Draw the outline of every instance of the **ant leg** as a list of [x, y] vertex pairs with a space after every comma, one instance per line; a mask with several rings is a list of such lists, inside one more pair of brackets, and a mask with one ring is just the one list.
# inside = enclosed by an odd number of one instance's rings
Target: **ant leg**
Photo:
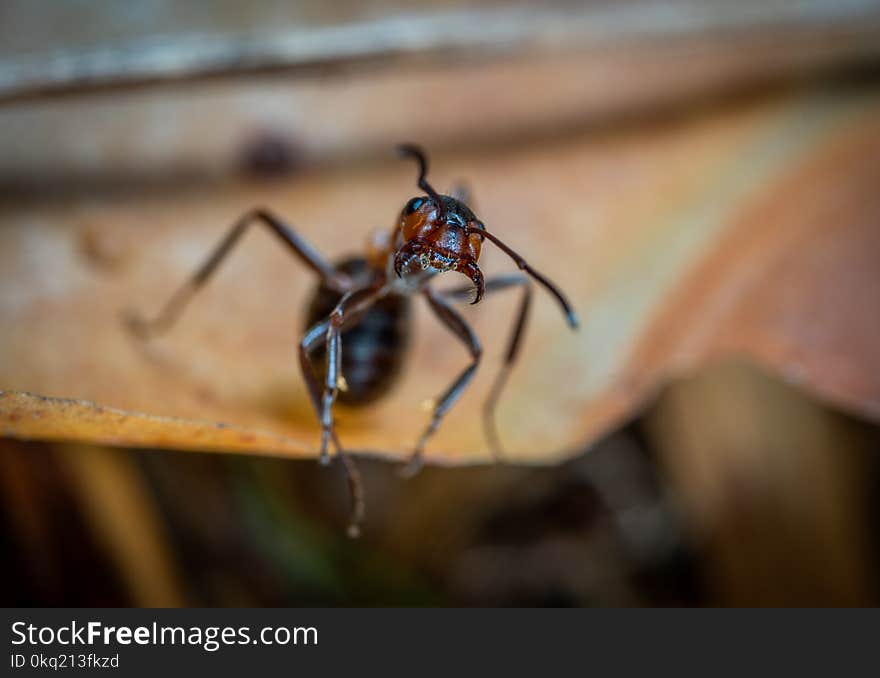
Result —
[[[528, 281], [527, 277], [519, 273], [509, 273], [500, 275], [490, 278], [485, 281], [484, 295], [510, 288], [511, 287], [525, 285]], [[437, 291], [436, 293], [449, 300], [459, 302], [470, 302], [473, 290], [473, 284], [467, 284]]]
[[413, 476], [422, 467], [424, 447], [429, 439], [436, 431], [443, 418], [459, 398], [471, 380], [480, 362], [482, 349], [474, 332], [458, 312], [453, 309], [440, 295], [426, 289], [424, 293], [432, 309], [437, 316], [467, 347], [471, 355], [471, 363], [459, 375], [448, 389], [434, 404], [431, 422], [416, 444], [415, 450], [403, 471], [406, 476]]
[[168, 330], [175, 322], [196, 291], [205, 284], [221, 262], [237, 243], [251, 224], [261, 223], [268, 227], [287, 247], [326, 283], [339, 291], [347, 290], [351, 283], [347, 276], [336, 271], [333, 265], [322, 257], [312, 246], [292, 229], [265, 209], [254, 209], [247, 212], [238, 219], [227, 234], [207, 259], [186, 283], [176, 291], [153, 320], [147, 321], [134, 314], [127, 314], [125, 320], [130, 329], [137, 335], [143, 338]]
[[523, 292], [519, 307], [502, 366], [494, 381], [483, 407], [483, 416], [484, 428], [490, 447], [491, 451], [497, 462], [503, 461], [505, 456], [501, 442], [496, 419], [496, 410], [499, 399], [518, 354], [525, 327], [528, 320], [532, 298], [532, 286], [526, 276], [518, 276], [518, 280], [510, 283], [521, 285]]
[[317, 416], [322, 427], [322, 439], [320, 453], [320, 463], [324, 465], [329, 464], [330, 459], [327, 449], [328, 438], [332, 440], [337, 450], [341, 449], [333, 424], [332, 420], [325, 426], [323, 413], [324, 409], [324, 395], [322, 387], [315, 375], [316, 366], [312, 359], [312, 352], [326, 341], [330, 323], [329, 318], [321, 321], [312, 326], [304, 335], [299, 344], [299, 358], [301, 370], [311, 400]]
[[[348, 534], [355, 538], [359, 533], [359, 525], [363, 518], [364, 510], [363, 490], [360, 475], [354, 462], [344, 451], [336, 434], [332, 408], [337, 396], [342, 377], [340, 373], [342, 344], [341, 335], [344, 326], [353, 324], [384, 292], [380, 289], [370, 287], [346, 293], [328, 317], [312, 326], [305, 334], [299, 345], [300, 364], [310, 397], [319, 419], [322, 428], [320, 460], [323, 465], [329, 462], [328, 446], [332, 442], [345, 470], [352, 506]], [[315, 375], [315, 365], [312, 359], [313, 350], [327, 344], [325, 377], [323, 387]]]
[[[328, 443], [332, 440], [339, 447], [335, 437], [332, 410], [342, 379], [341, 370], [342, 330], [344, 326], [351, 326], [384, 294], [384, 290], [376, 287], [367, 287], [344, 294], [328, 317], [309, 328], [300, 343], [299, 355], [301, 368], [314, 406], [322, 427], [321, 457], [326, 463]], [[312, 360], [313, 350], [327, 344], [324, 385], [320, 386], [314, 371], [315, 366]]]
[[[483, 407], [484, 430], [493, 455], [498, 462], [503, 461], [504, 455], [495, 417], [498, 401], [520, 349], [523, 334], [529, 315], [532, 297], [532, 287], [528, 278], [521, 274], [510, 274], [491, 279], [486, 282], [486, 294], [515, 286], [522, 286], [523, 293], [510, 338], [502, 367], [495, 380]], [[444, 295], [449, 298], [466, 300], [470, 292], [470, 286], [451, 290]]]

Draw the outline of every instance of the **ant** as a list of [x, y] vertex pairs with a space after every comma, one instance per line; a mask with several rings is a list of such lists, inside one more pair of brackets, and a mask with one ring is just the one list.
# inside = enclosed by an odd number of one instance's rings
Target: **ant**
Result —
[[[341, 446], [334, 427], [333, 406], [337, 400], [359, 406], [381, 397], [392, 385], [400, 371], [408, 342], [411, 297], [420, 293], [439, 320], [466, 346], [472, 358], [444, 393], [432, 402], [433, 415], [403, 471], [410, 476], [420, 469], [425, 446], [472, 379], [481, 360], [482, 348], [472, 329], [451, 303], [469, 300], [475, 305], [487, 294], [517, 286], [523, 292], [502, 366], [482, 410], [485, 432], [496, 461], [504, 458], [494, 417], [497, 402], [519, 350], [532, 299], [531, 277], [557, 300], [572, 330], [579, 326], [576, 315], [563, 292], [484, 226], [467, 205], [464, 191], [456, 190], [454, 195], [441, 195], [427, 182], [428, 163], [425, 153], [417, 146], [407, 144], [397, 147], [401, 156], [414, 158], [419, 168], [417, 184], [426, 194], [408, 200], [391, 232], [380, 233], [370, 241], [365, 254], [330, 263], [289, 226], [266, 209], [252, 209], [239, 218], [201, 267], [168, 301], [152, 322], [130, 315], [128, 325], [142, 339], [170, 329], [195, 292], [204, 285], [251, 224], [262, 223], [318, 277], [319, 284], [307, 312], [307, 330], [299, 343], [299, 364], [321, 427], [320, 462], [327, 465], [331, 442], [345, 470], [352, 505], [348, 534], [356, 538], [365, 509], [359, 471]], [[485, 240], [494, 244], [513, 260], [521, 271], [485, 280], [477, 263]], [[470, 280], [468, 285], [439, 292], [432, 289], [430, 283], [438, 274], [455, 270]]]

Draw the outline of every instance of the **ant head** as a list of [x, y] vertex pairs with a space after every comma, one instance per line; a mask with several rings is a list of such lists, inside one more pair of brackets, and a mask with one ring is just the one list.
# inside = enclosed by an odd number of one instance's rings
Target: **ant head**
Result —
[[450, 196], [438, 194], [426, 180], [427, 161], [423, 152], [418, 147], [406, 145], [399, 147], [401, 154], [414, 157], [420, 165], [418, 184], [428, 194], [410, 199], [400, 213], [399, 226], [403, 243], [395, 254], [394, 267], [398, 276], [419, 271], [438, 272], [455, 271], [466, 275], [474, 284], [476, 293], [473, 303], [477, 303], [483, 295], [483, 276], [477, 264], [480, 254], [483, 237], [477, 233], [486, 229], [464, 202]]

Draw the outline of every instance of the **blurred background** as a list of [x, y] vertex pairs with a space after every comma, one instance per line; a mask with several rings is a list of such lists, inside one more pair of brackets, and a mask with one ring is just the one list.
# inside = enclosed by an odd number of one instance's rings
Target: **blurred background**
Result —
[[[880, 592], [880, 223], [880, 3], [854, 0], [549, 2], [323, 2], [103, 3], [86, 0], [47, 3], [6, 0], [0, 14], [0, 387], [166, 413], [123, 368], [134, 359], [104, 350], [105, 327], [86, 314], [121, 284], [156, 215], [218, 227], [255, 201], [283, 206], [309, 236], [332, 250], [341, 238], [320, 221], [351, 220], [342, 239], [388, 223], [411, 190], [412, 168], [391, 169], [390, 147], [412, 139], [430, 148], [445, 179], [465, 175], [477, 186], [478, 211], [495, 209], [572, 293], [585, 319], [586, 338], [568, 349], [554, 308], [540, 310], [512, 401], [530, 412], [505, 416], [554, 425], [546, 440], [525, 426], [515, 464], [493, 465], [448, 437], [449, 454], [406, 482], [382, 451], [397, 452], [398, 440], [379, 426], [360, 461], [368, 501], [363, 537], [349, 541], [343, 531], [348, 508], [341, 471], [309, 459], [171, 449], [130, 449], [101, 437], [61, 443], [66, 434], [24, 435], [9, 411], [0, 420], [1, 598], [6, 605], [73, 606], [519, 605], [608, 606], [683, 605], [877, 605]], [[155, 378], [174, 415], [267, 426], [254, 401], [220, 398], [271, 376], [272, 365], [246, 372], [263, 345], [246, 339], [255, 323], [289, 352], [290, 320], [277, 320], [271, 289], [259, 293], [253, 269], [240, 268], [238, 284], [263, 300], [216, 294], [192, 342], [216, 343], [216, 363], [199, 363], [197, 397], [175, 402], [182, 383]], [[393, 403], [422, 401], [416, 355]], [[169, 288], [132, 285], [138, 304], [155, 307]], [[500, 352], [504, 334], [487, 316], [485, 344]], [[543, 351], [573, 362], [533, 368]], [[181, 271], [203, 254], [182, 248]], [[548, 223], [548, 243], [531, 225], [538, 217]], [[46, 294], [80, 290], [52, 306]], [[415, 339], [429, 346], [427, 327]]]

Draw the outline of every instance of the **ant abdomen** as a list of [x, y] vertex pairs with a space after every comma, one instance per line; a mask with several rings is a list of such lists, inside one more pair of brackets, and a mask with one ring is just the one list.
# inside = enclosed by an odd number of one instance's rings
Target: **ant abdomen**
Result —
[[[342, 355], [341, 370], [344, 380], [337, 397], [338, 401], [352, 405], [366, 404], [382, 397], [393, 386], [403, 367], [410, 336], [410, 298], [390, 293], [375, 303], [365, 314], [356, 325], [342, 332]], [[307, 328], [329, 316], [342, 296], [338, 292], [324, 284], [319, 284], [312, 297], [306, 319]], [[349, 257], [336, 263], [336, 269], [354, 278], [355, 285], [360, 280], [369, 280], [373, 273], [364, 257]], [[322, 346], [314, 351], [315, 376], [320, 380], [324, 379], [326, 348]]]

